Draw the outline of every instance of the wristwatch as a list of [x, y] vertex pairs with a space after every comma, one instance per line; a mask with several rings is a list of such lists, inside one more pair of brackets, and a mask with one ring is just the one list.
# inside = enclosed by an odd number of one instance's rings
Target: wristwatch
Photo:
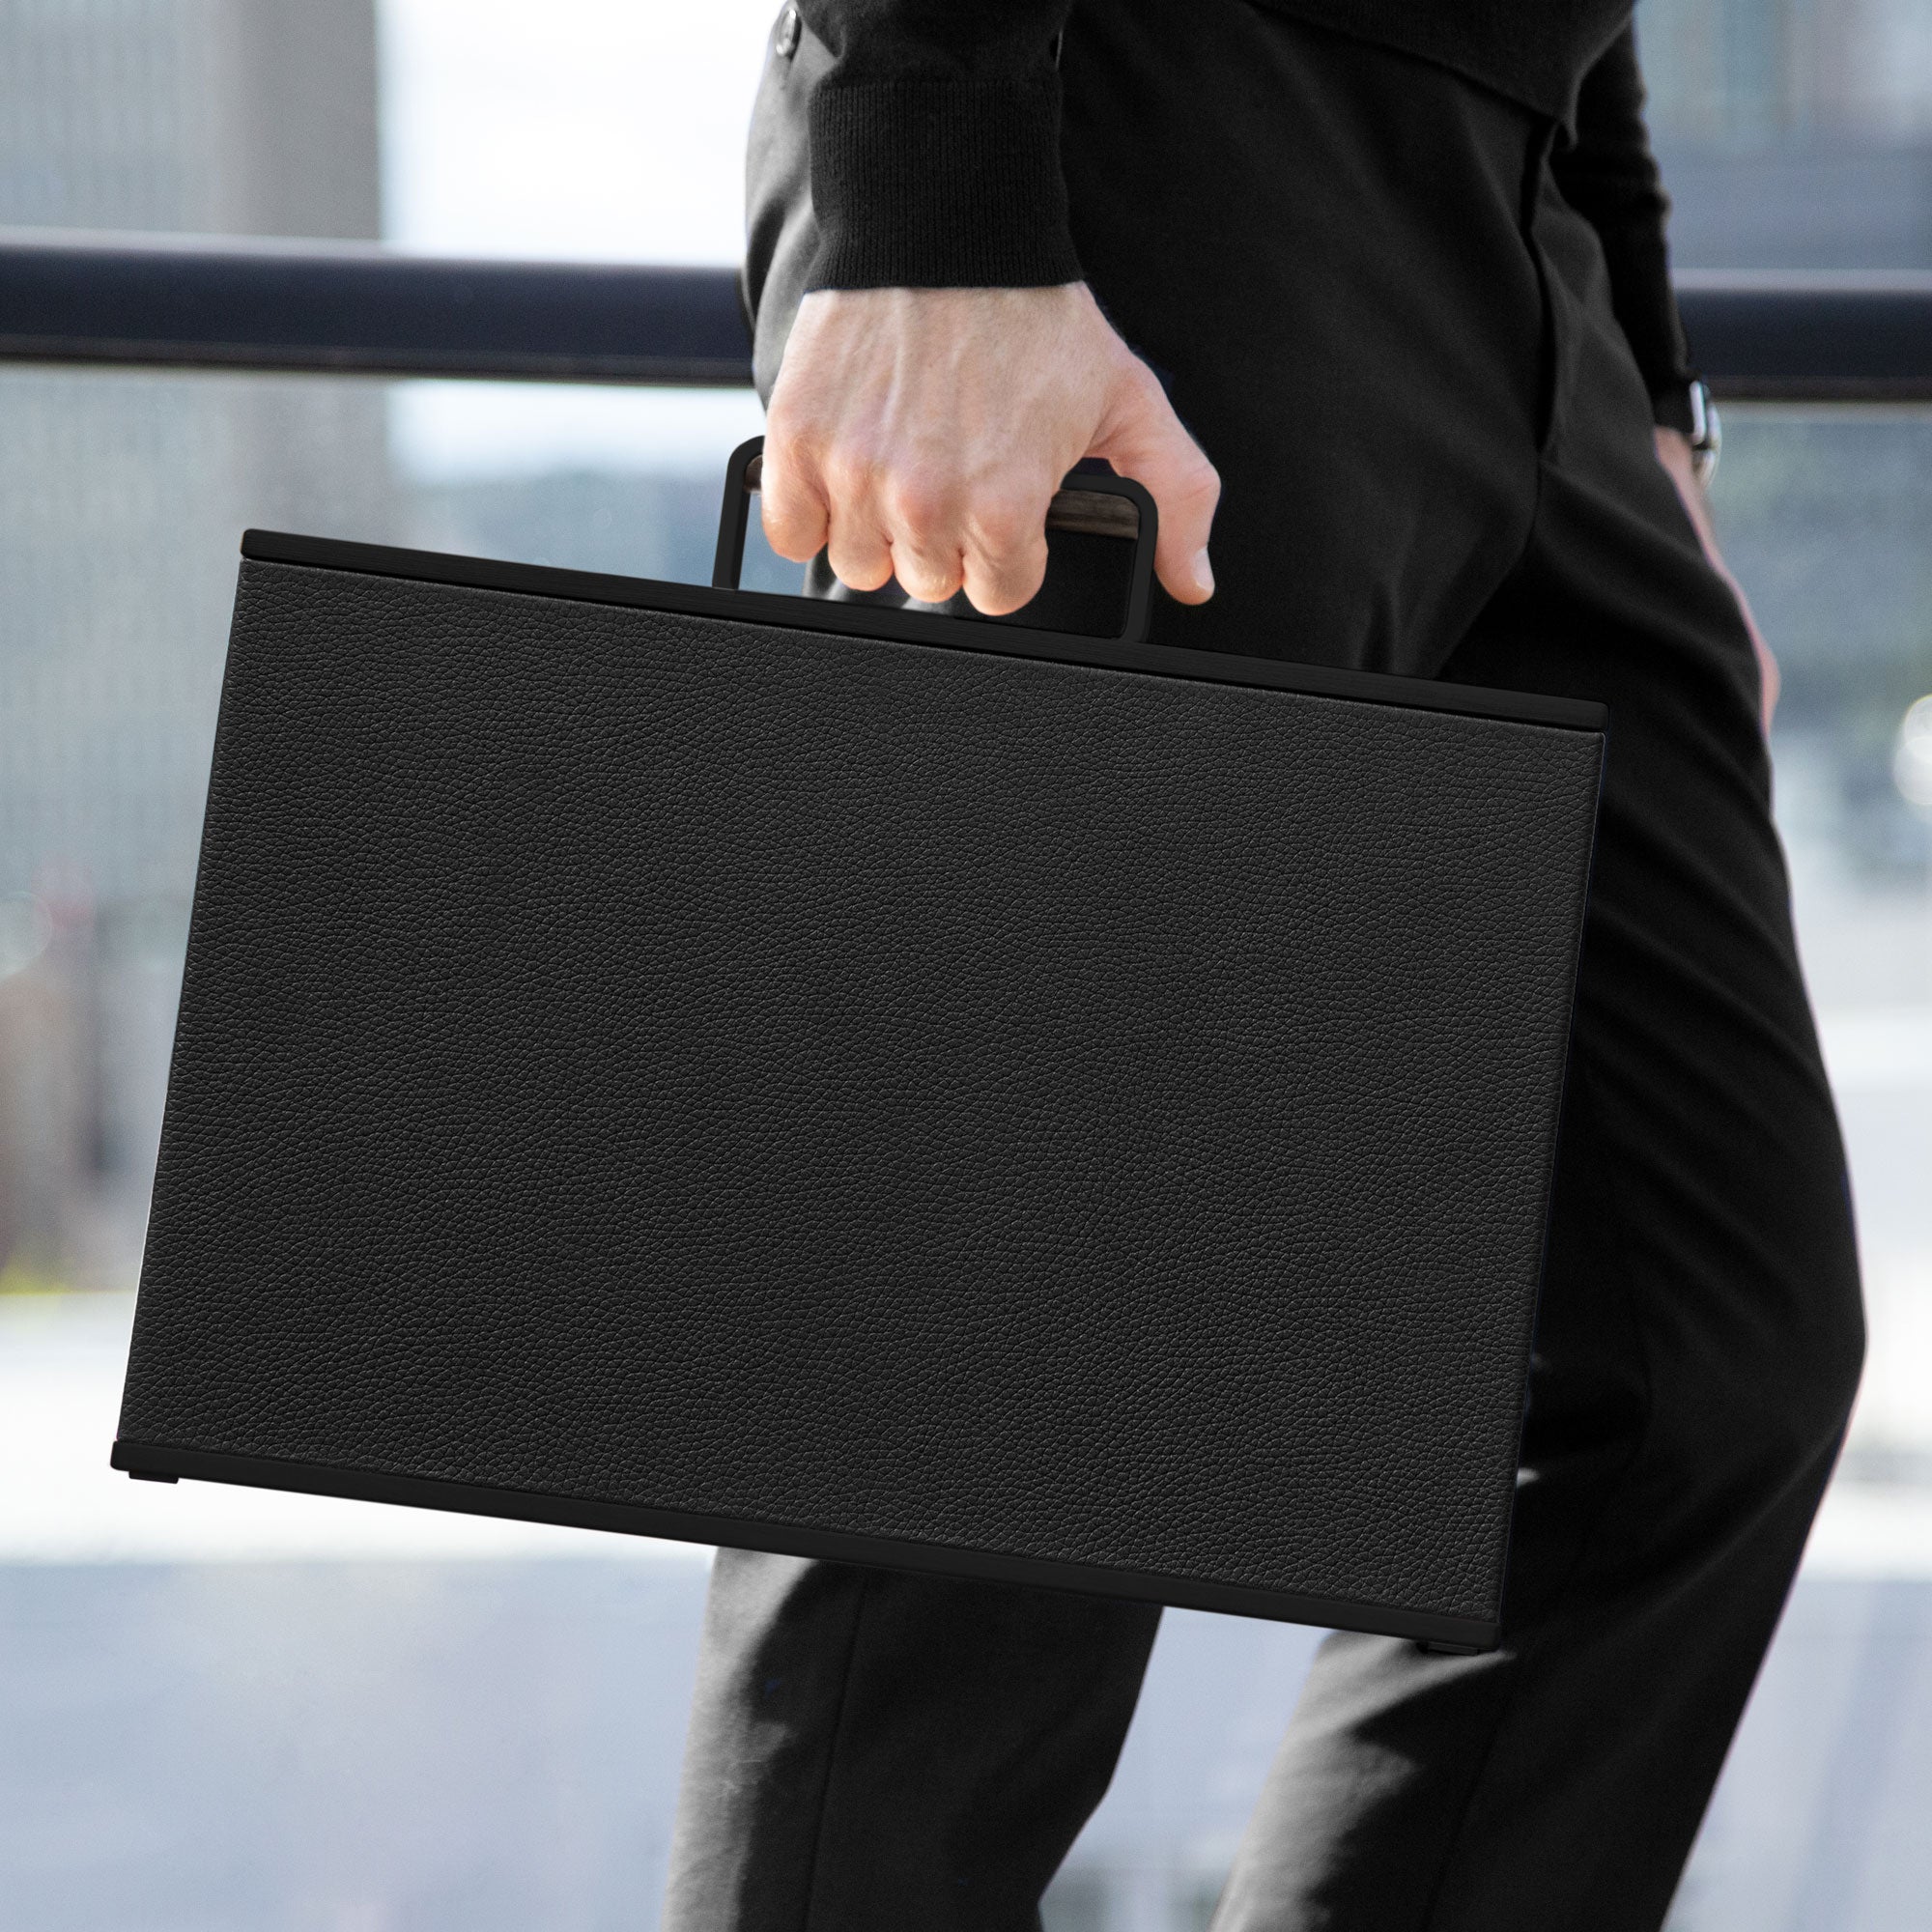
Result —
[[1707, 385], [1700, 380], [1693, 380], [1688, 387], [1691, 426], [1689, 434], [1692, 456], [1693, 470], [1700, 484], [1708, 488], [1718, 467], [1721, 445], [1721, 430], [1719, 416]]
[[1721, 442], [1720, 423], [1717, 408], [1704, 382], [1694, 378], [1682, 387], [1660, 396], [1655, 414], [1660, 425], [1674, 429], [1685, 435], [1691, 448], [1693, 472], [1701, 485], [1708, 486], [1717, 469]]

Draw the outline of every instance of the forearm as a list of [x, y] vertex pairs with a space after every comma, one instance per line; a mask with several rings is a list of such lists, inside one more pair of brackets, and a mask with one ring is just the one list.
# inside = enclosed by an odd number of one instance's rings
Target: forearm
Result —
[[1613, 308], [1662, 420], [1684, 429], [1682, 399], [1691, 376], [1689, 353], [1670, 280], [1666, 230], [1669, 207], [1643, 118], [1644, 96], [1634, 29], [1627, 29], [1586, 76], [1579, 94], [1575, 139], [1552, 155], [1551, 167], [1563, 195], [1597, 230], [1608, 268]]
[[989, 614], [1023, 607], [1042, 582], [1046, 506], [1063, 476], [1083, 457], [1097, 456], [1147, 485], [1160, 513], [1155, 567], [1170, 595], [1192, 604], [1212, 594], [1207, 543], [1219, 485], [1214, 470], [1176, 417], [1156, 379], [1115, 333], [1085, 286], [1070, 238], [1059, 156], [1058, 40], [1070, 0], [804, 0], [814, 72], [809, 115], [811, 207], [822, 240], [769, 402], [762, 504], [765, 528], [779, 553], [801, 559], [824, 550], [837, 576], [858, 589], [881, 588], [891, 577], [919, 601], [942, 602], [959, 589]]

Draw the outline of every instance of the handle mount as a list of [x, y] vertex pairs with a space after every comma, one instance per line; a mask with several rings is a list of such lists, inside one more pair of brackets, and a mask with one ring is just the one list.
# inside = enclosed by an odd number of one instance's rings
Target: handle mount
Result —
[[[1138, 643], [1146, 639], [1157, 524], [1155, 506], [1145, 487], [1130, 478], [1083, 470], [1071, 472], [1051, 500], [1046, 519], [1046, 529], [1123, 539], [1135, 545], [1124, 617], [1120, 639]], [[761, 485], [763, 438], [750, 439], [732, 453], [726, 474], [712, 583], [718, 588], [739, 589], [749, 522], [750, 498]]]

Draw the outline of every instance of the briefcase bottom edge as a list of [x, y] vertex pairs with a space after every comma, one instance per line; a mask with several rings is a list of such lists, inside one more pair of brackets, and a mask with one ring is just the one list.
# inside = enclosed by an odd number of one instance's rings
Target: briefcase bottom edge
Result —
[[1496, 1648], [1500, 1628], [1492, 1621], [1086, 1564], [758, 1520], [751, 1520], [412, 1476], [116, 1439], [110, 1466], [140, 1479], [181, 1478], [484, 1516], [1044, 1588], [1412, 1639], [1440, 1650], [1475, 1653]]

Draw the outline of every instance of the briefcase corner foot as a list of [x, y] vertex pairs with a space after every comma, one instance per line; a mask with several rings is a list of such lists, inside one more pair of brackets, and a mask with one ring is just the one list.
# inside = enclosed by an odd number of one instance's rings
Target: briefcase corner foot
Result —
[[110, 1451], [109, 1467], [126, 1472], [132, 1480], [177, 1484], [180, 1476], [134, 1465], [134, 1458], [139, 1451], [126, 1440], [117, 1438]]

